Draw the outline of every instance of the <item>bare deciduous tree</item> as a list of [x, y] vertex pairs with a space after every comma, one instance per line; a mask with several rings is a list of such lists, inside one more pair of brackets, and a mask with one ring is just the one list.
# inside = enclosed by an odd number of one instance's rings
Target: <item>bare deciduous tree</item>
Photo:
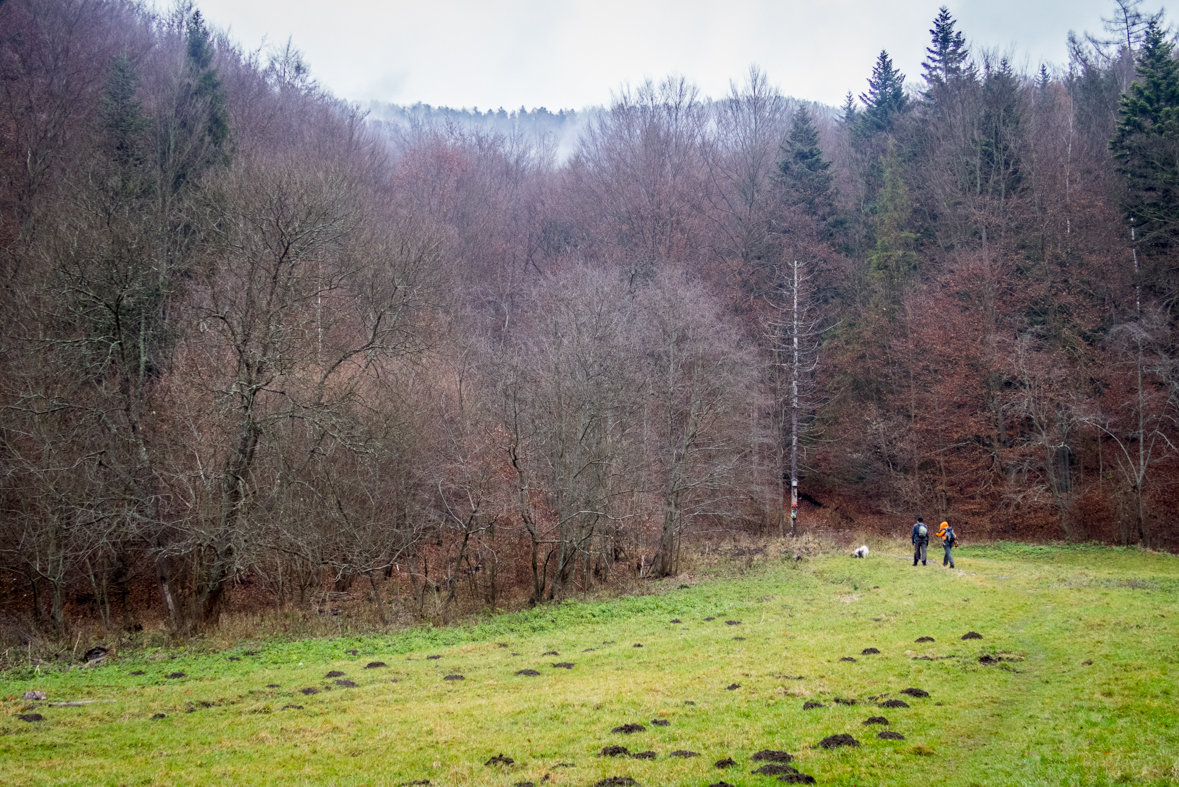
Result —
[[642, 373], [647, 394], [644, 419], [654, 424], [646, 441], [646, 461], [653, 465], [652, 482], [663, 504], [658, 548], [651, 562], [651, 576], [672, 576], [679, 571], [682, 536], [693, 521], [706, 518], [719, 519], [732, 515], [744, 484], [739, 470], [752, 449], [746, 415], [757, 398], [757, 361], [735, 327], [724, 318], [722, 306], [703, 292], [701, 286], [681, 274], [665, 273], [646, 286], [637, 298], [640, 324], [637, 353], [643, 359]]

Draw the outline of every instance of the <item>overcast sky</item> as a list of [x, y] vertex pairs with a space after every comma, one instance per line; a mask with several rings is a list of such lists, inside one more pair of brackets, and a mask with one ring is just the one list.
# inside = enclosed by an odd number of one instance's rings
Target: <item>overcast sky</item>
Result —
[[[607, 104], [620, 85], [675, 74], [689, 78], [709, 97], [720, 97], [756, 63], [786, 95], [839, 106], [849, 90], [859, 96], [882, 48], [910, 81], [917, 80], [940, 2], [857, 0], [409, 0], [197, 0], [210, 26], [224, 29], [247, 50], [284, 44], [289, 39], [304, 54], [315, 78], [337, 96], [350, 100], [489, 109], [545, 106], [552, 111]], [[1041, 63], [1065, 66], [1067, 31], [1101, 33], [1101, 16], [1111, 16], [1114, 0], [964, 0], [946, 3], [974, 52], [987, 47], [1010, 55], [1017, 68], [1036, 71]], [[1167, 8], [1167, 22], [1173, 21], [1168, 2], [1144, 0], [1143, 11]]]

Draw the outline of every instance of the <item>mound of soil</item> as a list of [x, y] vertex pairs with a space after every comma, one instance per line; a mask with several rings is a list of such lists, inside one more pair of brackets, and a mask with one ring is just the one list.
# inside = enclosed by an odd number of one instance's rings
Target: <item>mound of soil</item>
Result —
[[880, 705], [880, 707], [887, 708], [909, 708], [910, 706], [902, 700], [894, 699], [884, 701]]
[[325, 678], [336, 678], [345, 676], [346, 673], [337, 670], [333, 670], [328, 672], [325, 676]]
[[431, 655], [426, 657], [426, 660], [438, 660], [442, 658], [442, 656], [437, 654], [435, 655]]
[[629, 750], [625, 747], [621, 746], [606, 746], [600, 751], [599, 757], [610, 757], [629, 756], [630, 754]]
[[644, 646], [640, 643], [636, 643], [632, 646], [635, 648], [641, 648]]
[[183, 672], [172, 672], [174, 673], [169, 673], [166, 677], [170, 679], [177, 679], [186, 677], [186, 674]]
[[762, 766], [750, 773], [769, 776], [799, 773], [796, 769], [789, 765], [778, 763], [773, 763]]
[[731, 620], [727, 620], [724, 624], [731, 626], [742, 625], [741, 621]]
[[651, 719], [651, 724], [655, 726], [665, 727], [670, 726], [670, 721], [665, 719]]
[[723, 781], [722, 781], [709, 785], [709, 787], [733, 787], [735, 786]]
[[515, 673], [516, 675], [527, 676], [538, 676], [541, 674], [537, 671], [532, 669], [523, 669]]
[[696, 704], [695, 702], [690, 700], [686, 700], [685, 702], [684, 700], [684, 705], [689, 706], [695, 706]]
[[542, 657], [547, 656], [558, 656], [560, 652], [554, 651], [549, 651], [542, 654]]
[[308, 687], [301, 690], [301, 693], [308, 696], [318, 694], [320, 689], [312, 687]]
[[730, 690], [730, 691], [738, 689], [742, 686], [740, 685], [742, 684], [734, 683], [726, 687], [726, 690]]
[[267, 683], [266, 688], [281, 688], [280, 684], [268, 684]]
[[129, 675], [134, 676], [140, 676], [146, 674], [145, 671], [141, 670], [137, 670], [130, 672]]
[[850, 735], [842, 733], [823, 738], [819, 743], [819, 746], [826, 749], [832, 749], [846, 746], [859, 747], [860, 743]]
[[900, 694], [908, 695], [917, 698], [927, 698], [930, 696], [928, 692], [924, 690], [910, 687], [901, 691]]
[[565, 662], [559, 662], [551, 665], [555, 668], [571, 669], [575, 666], [573, 663]]
[[582, 651], [584, 653], [593, 652], [596, 650], [593, 648], [587, 648]]
[[851, 657], [843, 657], [839, 660], [842, 662], [849, 662], [856, 663], [857, 661], [855, 658]]
[[654, 751], [645, 751], [641, 752], [635, 753], [631, 755], [633, 759], [646, 760], [652, 760], [656, 759], [657, 755]]
[[610, 645], [615, 644], [615, 641], [603, 641], [602, 645]]
[[796, 773], [779, 776], [778, 781], [785, 783], [808, 784], [815, 784], [816, 782], [813, 776], [801, 773]]
[[595, 783], [594, 787], [630, 787], [640, 784], [630, 777], [611, 777]]
[[779, 750], [760, 750], [751, 757], [751, 761], [762, 761], [780, 763], [789, 763], [794, 759], [792, 755], [787, 752]]
[[857, 700], [850, 698], [835, 697], [833, 701], [837, 704], [849, 706], [853, 706], [857, 704]]
[[877, 734], [877, 737], [881, 739], [892, 740], [904, 740], [905, 738], [902, 734], [892, 731], [883, 731]]
[[387, 663], [380, 661], [373, 661], [368, 663], [365, 667], [365, 669], [371, 669], [382, 668], [387, 667]]
[[349, 649], [344, 651], [345, 653], [349, 655], [356, 656], [358, 655], [358, 650], [354, 649]]
[[737, 765], [736, 761], [731, 758], [725, 758], [720, 760], [719, 760], [714, 764], [716, 768], [723, 769], [733, 767]]
[[807, 710], [828, 707], [820, 702], [814, 701], [806, 701], [803, 706], [803, 710]]
[[630, 734], [646, 731], [646, 727], [640, 724], [629, 723], [614, 728], [610, 731], [613, 733]]
[[917, 639], [916, 642], [919, 643], [931, 642], [935, 642], [935, 638], [924, 636]]
[[287, 704], [282, 707], [281, 710], [293, 709], [296, 710], [303, 710], [305, 706], [292, 704]]
[[691, 751], [685, 750], [678, 750], [671, 752], [669, 756], [673, 757], [686, 758], [692, 758], [700, 756], [699, 753]]
[[443, 678], [444, 681], [461, 681], [466, 680], [464, 676], [456, 674], [451, 674], [453, 675], [448, 675]]
[[335, 685], [346, 688], [355, 688], [358, 684], [348, 679], [339, 679], [334, 681]]
[[886, 717], [878, 716], [869, 717], [869, 718], [863, 722], [864, 725], [879, 724], [887, 725], [890, 723]]
[[87, 650], [82, 658], [82, 661], [90, 662], [93, 661], [99, 661], [105, 659], [109, 652], [108, 648], [100, 645], [91, 648]]
[[161, 713], [155, 713], [151, 718], [151, 720], [157, 720], [166, 718], [166, 715]]
[[861, 655], [871, 655], [878, 654], [881, 652], [876, 648], [872, 647], [868, 647], [861, 651]]
[[976, 632], [971, 631], [961, 637], [962, 641], [963, 640], [983, 639], [982, 635]]
[[509, 766], [515, 763], [514, 758], [506, 757], [502, 753], [491, 758], [485, 762], [485, 766], [496, 766], [498, 765]]
[[747, 639], [744, 637], [737, 636], [732, 638], [735, 641], [744, 641]]
[[27, 714], [18, 714], [17, 717], [21, 720], [27, 722], [40, 722], [45, 720], [42, 714], [36, 713], [29, 713]]
[[575, 767], [575, 763], [565, 762], [558, 762], [552, 766], [553, 769], [564, 768], [571, 768]]
[[683, 621], [677, 618], [673, 619], [669, 622], [672, 624], [681, 624], [682, 622]]

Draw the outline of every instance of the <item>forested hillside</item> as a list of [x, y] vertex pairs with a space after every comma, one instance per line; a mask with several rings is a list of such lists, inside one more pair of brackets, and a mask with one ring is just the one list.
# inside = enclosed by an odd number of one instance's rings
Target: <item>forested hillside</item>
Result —
[[[80, 615], [115, 628], [160, 619], [180, 633], [215, 623], [243, 585], [272, 602], [306, 605], [327, 587], [364, 587], [382, 618], [394, 592], [420, 614], [446, 615], [460, 605], [555, 600], [624, 576], [677, 574], [685, 536], [740, 530], [773, 535], [816, 528], [906, 528], [915, 515], [954, 521], [963, 537], [1093, 540], [1175, 550], [1179, 465], [1179, 70], [1167, 21], [1122, 1], [1107, 34], [1073, 39], [1069, 66], [1026, 75], [992, 52], [971, 51], [948, 10], [935, 11], [923, 74], [900, 75], [886, 51], [842, 110], [808, 106], [781, 95], [755, 66], [724, 96], [706, 97], [679, 76], [619, 89], [612, 105], [594, 113], [506, 113], [480, 125], [408, 110], [371, 118], [318, 85], [297, 50], [245, 53], [187, 6], [160, 16], [124, 0], [5, 0], [0, 3], [0, 408], [0, 623], [64, 633]], [[792, 478], [800, 494], [797, 523], [790, 521]], [[569, 146], [559, 135], [572, 122], [582, 129]]]

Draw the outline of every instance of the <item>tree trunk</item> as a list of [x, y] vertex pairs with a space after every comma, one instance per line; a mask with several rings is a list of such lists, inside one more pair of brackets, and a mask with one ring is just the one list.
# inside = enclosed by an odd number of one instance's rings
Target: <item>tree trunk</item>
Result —
[[373, 592], [375, 607], [379, 621], [383, 626], [388, 623], [384, 608], [384, 603], [381, 594], [379, 585], [373, 571], [370, 571], [366, 574]]

